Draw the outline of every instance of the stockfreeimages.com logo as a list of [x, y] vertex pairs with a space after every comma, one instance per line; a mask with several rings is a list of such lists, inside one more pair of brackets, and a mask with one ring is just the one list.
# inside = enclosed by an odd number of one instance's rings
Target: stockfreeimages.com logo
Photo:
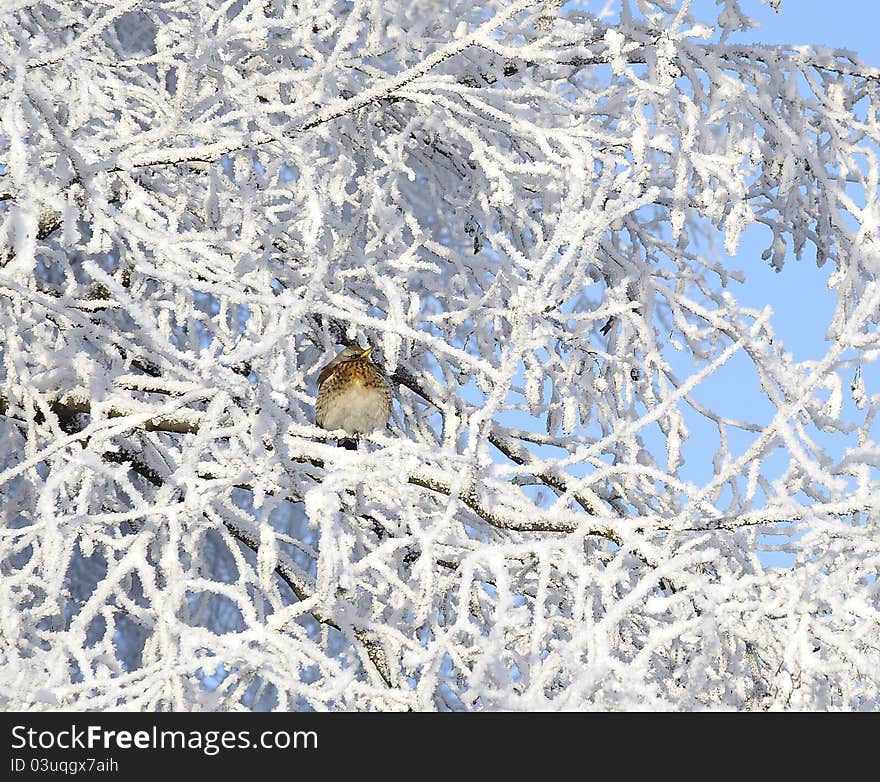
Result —
[[256, 747], [263, 749], [318, 749], [318, 737], [316, 731], [262, 731], [253, 738], [249, 730], [236, 731], [200, 730], [161, 730], [155, 726], [147, 730], [110, 730], [94, 724], [81, 729], [72, 724], [69, 729], [40, 731], [21, 725], [12, 727], [12, 749], [51, 750], [92, 750], [173, 749], [198, 750], [209, 756], [217, 755], [222, 749], [245, 749]]

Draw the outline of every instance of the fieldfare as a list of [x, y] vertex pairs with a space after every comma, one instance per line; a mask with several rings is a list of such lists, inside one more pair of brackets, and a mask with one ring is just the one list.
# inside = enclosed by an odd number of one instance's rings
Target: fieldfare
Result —
[[358, 436], [384, 427], [390, 417], [391, 407], [391, 391], [388, 383], [380, 369], [370, 358], [372, 348], [362, 349], [357, 346], [349, 346], [342, 351], [321, 370], [318, 379], [318, 394], [316, 406], [316, 422], [320, 427], [330, 430], [343, 430], [354, 437], [338, 439], [337, 445], [356, 451]]

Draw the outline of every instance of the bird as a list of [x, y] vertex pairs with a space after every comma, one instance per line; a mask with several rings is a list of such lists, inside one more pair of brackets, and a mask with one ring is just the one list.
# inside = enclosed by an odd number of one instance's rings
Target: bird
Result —
[[356, 450], [359, 436], [384, 427], [389, 419], [391, 410], [391, 389], [382, 371], [370, 358], [372, 347], [348, 346], [321, 369], [317, 379], [318, 391], [316, 406], [316, 422], [318, 426], [328, 430], [343, 430], [353, 437], [338, 439], [337, 445], [352, 450]]

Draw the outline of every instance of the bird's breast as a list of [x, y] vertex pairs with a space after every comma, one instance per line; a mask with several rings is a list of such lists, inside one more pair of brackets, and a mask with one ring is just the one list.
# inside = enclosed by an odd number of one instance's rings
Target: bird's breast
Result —
[[351, 434], [362, 434], [384, 427], [390, 415], [390, 398], [382, 389], [366, 386], [360, 377], [356, 382], [352, 382], [344, 389], [338, 390], [331, 398], [319, 399], [319, 425], [330, 430], [341, 429]]

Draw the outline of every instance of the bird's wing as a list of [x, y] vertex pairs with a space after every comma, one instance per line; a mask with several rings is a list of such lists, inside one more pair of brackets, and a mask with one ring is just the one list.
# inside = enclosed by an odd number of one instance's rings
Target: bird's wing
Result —
[[341, 364], [335, 364], [331, 362], [324, 367], [321, 371], [318, 377], [317, 382], [318, 387], [320, 387], [326, 379], [327, 380], [338, 369]]

